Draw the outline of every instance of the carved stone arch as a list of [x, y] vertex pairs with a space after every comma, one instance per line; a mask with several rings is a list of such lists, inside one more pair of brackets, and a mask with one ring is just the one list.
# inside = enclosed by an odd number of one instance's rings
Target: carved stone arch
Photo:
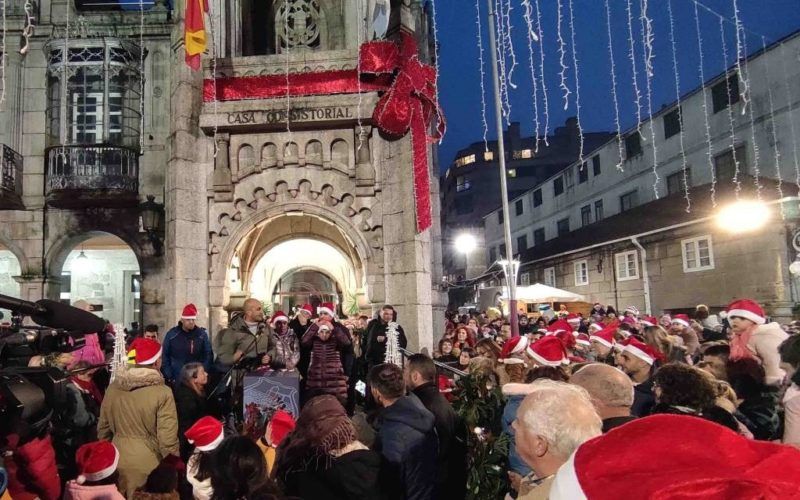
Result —
[[306, 165], [311, 165], [315, 166], [322, 167], [323, 163], [323, 148], [322, 143], [318, 140], [314, 139], [309, 141], [306, 145], [305, 152], [305, 161]]
[[119, 238], [131, 249], [136, 257], [140, 271], [143, 274], [150, 270], [153, 263], [135, 237], [109, 227], [103, 227], [75, 234], [65, 234], [59, 237], [53, 244], [49, 246], [45, 255], [45, 264], [47, 272], [47, 276], [54, 278], [60, 277], [63, 270], [63, 267], [70, 252], [76, 248], [79, 244], [95, 236], [106, 234], [110, 234]]
[[[15, 241], [5, 234], [5, 228], [0, 227], [0, 245], [13, 254], [16, 258], [20, 267], [22, 273], [30, 269], [30, 263], [21, 247], [14, 242]], [[0, 226], [10, 226], [7, 224], [0, 224]]]

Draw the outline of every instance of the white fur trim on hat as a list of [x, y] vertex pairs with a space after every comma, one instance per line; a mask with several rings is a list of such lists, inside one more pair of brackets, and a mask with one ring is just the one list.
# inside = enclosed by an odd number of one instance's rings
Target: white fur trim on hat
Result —
[[538, 363], [543, 365], [555, 367], [561, 366], [564, 362], [564, 360], [554, 361], [550, 361], [544, 358], [530, 348], [526, 348], [526, 353], [531, 357]]
[[630, 344], [624, 346], [623, 352], [628, 352], [640, 359], [651, 365], [654, 363], [655, 359], [645, 352], [638, 348]]
[[114, 444], [115, 455], [113, 463], [108, 467], [94, 473], [88, 473], [79, 475], [76, 479], [77, 484], [83, 484], [87, 481], [99, 481], [112, 475], [117, 469], [120, 456], [119, 451]]
[[271, 323], [273, 326], [279, 321], [283, 321], [287, 322], [289, 321], [287, 316], [283, 315], [282, 315], [272, 318]]
[[591, 342], [585, 339], [581, 338], [577, 338], [575, 343], [586, 346], [591, 346]]
[[598, 323], [593, 323], [588, 326], [590, 331], [594, 330], [599, 331], [603, 330], [604, 326]]
[[614, 347], [614, 343], [610, 343], [605, 339], [601, 337], [593, 335], [590, 336], [590, 341], [596, 341], [605, 346], [609, 348], [613, 348]]
[[[224, 430], [221, 426], [219, 435], [211, 442], [204, 446], [196, 446], [196, 449], [203, 452], [212, 451], [218, 447], [224, 438]], [[193, 444], [191, 440], [188, 441]]]
[[502, 363], [510, 365], [521, 364], [525, 364], [524, 360], [514, 357], [511, 357], [499, 360]]
[[141, 366], [154, 364], [161, 356], [162, 354], [162, 349], [160, 348], [156, 354], [152, 357], [146, 360], [136, 363], [137, 364]]
[[690, 326], [688, 322], [682, 319], [678, 318], [673, 318], [671, 321], [671, 323], [677, 323], [685, 327], [689, 327]]
[[335, 311], [331, 310], [332, 309], [325, 307], [322, 306], [318, 307], [317, 312], [319, 314], [326, 313], [333, 317], [336, 317]]
[[759, 325], [766, 323], [766, 319], [751, 311], [743, 309], [732, 309], [727, 312], [727, 317], [731, 318], [738, 317], [752, 321]]

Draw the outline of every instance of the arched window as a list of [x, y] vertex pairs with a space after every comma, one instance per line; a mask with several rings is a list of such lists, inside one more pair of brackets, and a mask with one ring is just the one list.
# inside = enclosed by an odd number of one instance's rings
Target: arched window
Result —
[[346, 3], [342, 0], [241, 0], [240, 11], [242, 20], [240, 37], [242, 50], [242, 55], [263, 55], [280, 54], [286, 51], [300, 50], [313, 51], [345, 49], [346, 32], [344, 20]]

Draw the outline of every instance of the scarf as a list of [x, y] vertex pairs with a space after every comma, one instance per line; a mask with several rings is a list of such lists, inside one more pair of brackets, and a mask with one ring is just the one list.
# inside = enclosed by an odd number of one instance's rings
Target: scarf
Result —
[[71, 382], [75, 384], [82, 392], [90, 394], [99, 406], [102, 402], [103, 396], [96, 384], [91, 380], [86, 381], [82, 380], [76, 376], [70, 377]]
[[750, 329], [740, 334], [734, 333], [730, 345], [730, 360], [735, 361], [741, 359], [757, 359], [751, 350], [747, 347], [754, 331], [754, 329]]

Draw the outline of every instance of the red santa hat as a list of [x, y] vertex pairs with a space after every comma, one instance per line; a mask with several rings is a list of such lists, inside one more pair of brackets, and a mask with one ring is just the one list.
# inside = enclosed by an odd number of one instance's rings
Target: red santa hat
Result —
[[524, 360], [519, 357], [523, 354], [528, 346], [529, 342], [527, 336], [520, 336], [516, 337], [513, 337], [503, 344], [502, 350], [498, 359], [501, 363], [510, 364], [524, 364]]
[[551, 336], [544, 336], [526, 349], [526, 353], [537, 363], [541, 365], [556, 367], [568, 363], [567, 354], [561, 341], [557, 337]]
[[655, 317], [651, 316], [644, 316], [644, 317], [640, 319], [640, 322], [643, 326], [648, 327], [658, 326], [658, 321]]
[[193, 444], [197, 450], [205, 452], [213, 450], [217, 448], [224, 438], [223, 424], [215, 418], [208, 416], [204, 416], [195, 422], [184, 434], [190, 444]]
[[766, 316], [761, 306], [755, 301], [747, 299], [741, 299], [732, 302], [727, 308], [727, 318], [738, 317], [749, 320], [759, 325], [766, 323]]
[[185, 306], [182, 311], [181, 318], [187, 320], [195, 320], [197, 317], [197, 309], [195, 305], [190, 303]]
[[572, 326], [564, 319], [561, 319], [554, 322], [547, 327], [548, 335], [554, 335], [562, 331], [568, 332], [572, 332], [573, 330]]
[[135, 364], [144, 366], [154, 364], [160, 357], [162, 353], [161, 344], [154, 340], [145, 338], [138, 338], [132, 345], [133, 349], [128, 352], [128, 358], [134, 360]]
[[570, 331], [560, 331], [554, 335], [563, 343], [565, 349], [570, 350], [574, 348], [576, 344], [576, 339], [574, 334]]
[[615, 333], [618, 327], [619, 323], [615, 321], [610, 324], [601, 330], [593, 333], [590, 336], [590, 341], [596, 341], [605, 346], [609, 348], [613, 347], [615, 343], [614, 333]]
[[602, 323], [596, 322], [589, 325], [588, 329], [590, 333], [597, 332], [603, 330], [605, 327]]
[[82, 484], [88, 481], [96, 482], [109, 477], [116, 471], [118, 464], [120, 455], [115, 445], [108, 441], [96, 441], [82, 445], [77, 451], [75, 457], [79, 475], [76, 479], [77, 484]]
[[570, 325], [573, 329], [577, 328], [581, 320], [580, 316], [574, 313], [570, 313], [566, 316], [566, 320]]
[[295, 428], [296, 424], [292, 415], [284, 410], [277, 410], [270, 421], [270, 431], [269, 438], [273, 447], [277, 447], [290, 432]]
[[335, 318], [336, 318], [336, 310], [334, 304], [330, 302], [325, 302], [320, 305], [317, 310], [317, 313], [320, 314], [326, 313]]
[[[765, 499], [796, 498], [800, 489], [800, 451], [793, 447], [749, 439], [727, 428], [700, 418], [682, 415], [661, 414], [635, 420], [581, 445], [558, 471], [549, 493], [550, 500], [564, 500], [638, 498], [677, 498], [689, 500], [697, 499], [760, 498]], [[681, 446], [675, 446], [676, 435], [680, 440]]]
[[671, 323], [675, 324], [676, 323], [684, 327], [689, 327], [690, 325], [690, 318], [685, 314], [677, 314], [673, 316], [672, 315]]
[[578, 333], [575, 338], [577, 344], [588, 347], [592, 346], [591, 345], [590, 338], [588, 334], [582, 333]]
[[312, 317], [313, 315], [313, 307], [309, 304], [303, 304], [298, 310], [296, 315], [302, 313], [304, 313], [308, 315], [308, 317]]
[[661, 357], [652, 347], [640, 341], [634, 337], [626, 339], [625, 344], [622, 350], [624, 352], [628, 352], [633, 355], [651, 365], [658, 359]]
[[280, 321], [288, 322], [288, 318], [284, 312], [282, 311], [277, 311], [273, 316], [271, 320], [271, 325], [274, 327], [277, 322]]

